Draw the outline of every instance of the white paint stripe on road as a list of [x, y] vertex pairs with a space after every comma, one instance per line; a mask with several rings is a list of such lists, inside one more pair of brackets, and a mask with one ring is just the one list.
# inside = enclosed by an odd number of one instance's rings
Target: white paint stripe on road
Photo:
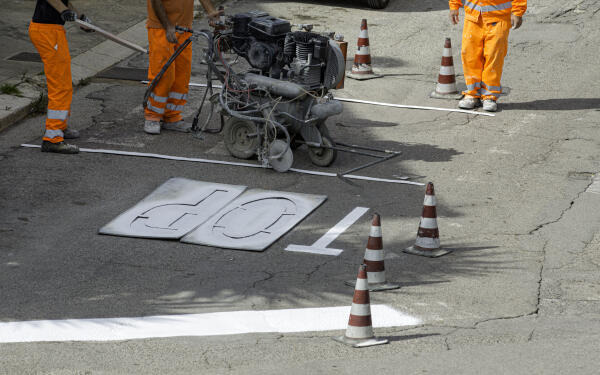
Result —
[[[181, 157], [150, 153], [145, 153], [124, 151], [99, 149], [80, 148], [80, 152], [108, 154], [116, 155], [153, 158], [178, 161], [183, 161], [205, 163], [224, 165], [257, 168], [264, 168], [260, 165], [256, 164], [234, 162], [206, 159]], [[399, 180], [386, 179], [354, 175], [344, 175], [344, 178], [377, 182], [381, 182], [424, 186], [424, 184], [415, 182]], [[305, 170], [292, 168], [289, 171], [305, 174], [333, 177], [337, 177], [337, 174], [333, 173]], [[21, 147], [30, 148], [40, 148], [40, 145], [25, 144], [21, 144]]]
[[334, 97], [335, 100], [346, 102], [366, 104], [378, 106], [382, 106], [400, 108], [412, 109], [431, 110], [453, 112], [464, 113], [478, 115], [494, 117], [495, 115], [490, 113], [467, 110], [433, 107], [422, 106], [404, 105], [389, 103], [385, 103], [372, 101], [353, 99], [348, 98]]
[[356, 207], [338, 223], [317, 241], [315, 242], [313, 246], [318, 247], [326, 247], [330, 244], [340, 235], [344, 232], [361, 217], [367, 212], [368, 212], [369, 208], [363, 207]]
[[343, 251], [342, 249], [324, 248], [317, 248], [313, 246], [308, 246], [289, 244], [285, 249], [286, 251], [297, 252], [309, 253], [323, 255], [327, 255], [336, 256], [340, 255]]
[[[335, 307], [256, 311], [239, 311], [180, 315], [121, 318], [50, 320], [0, 323], [0, 343], [64, 341], [111, 341], [167, 337], [192, 336], [209, 336], [275, 332], [280, 333], [325, 331], [346, 329], [351, 306]], [[386, 305], [371, 305], [373, 327], [392, 327], [416, 325], [420, 324], [421, 320], [398, 311]]]
[[328, 255], [338, 255], [344, 250], [334, 249], [327, 249], [327, 246], [333, 242], [336, 238], [344, 232], [370, 209], [369, 208], [363, 207], [356, 207], [338, 223], [313, 244], [312, 246], [290, 245], [284, 250], [289, 251], [304, 252]]
[[[381, 106], [410, 109], [431, 110], [453, 112], [463, 113], [486, 116], [494, 117], [495, 114], [483, 112], [472, 111], [468, 110], [434, 107], [420, 106], [408, 105], [404, 105], [389, 103], [385, 103], [363, 100], [354, 99], [346, 98], [334, 97], [334, 99], [341, 101], [356, 103], [367, 104], [378, 106]], [[194, 87], [207, 87], [207, 84], [195, 83], [190, 83], [189, 86]], [[222, 88], [222, 86], [218, 85], [213, 85], [213, 88]], [[146, 84], [149, 82], [147, 81], [140, 81]]]
[[600, 173], [598, 173], [594, 176], [592, 184], [585, 190], [589, 193], [600, 194]]

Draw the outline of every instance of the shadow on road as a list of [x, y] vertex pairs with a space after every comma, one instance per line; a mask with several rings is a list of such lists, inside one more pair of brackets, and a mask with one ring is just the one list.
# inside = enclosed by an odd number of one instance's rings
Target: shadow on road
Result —
[[567, 98], [565, 99], [556, 99], [536, 100], [528, 102], [514, 103], [502, 103], [498, 108], [502, 110], [579, 110], [600, 109], [600, 98]]
[[395, 342], [411, 340], [434, 336], [440, 336], [440, 334], [438, 333], [432, 333], [428, 334], [415, 334], [411, 335], [391, 336], [383, 336], [379, 338], [386, 339], [390, 342]]

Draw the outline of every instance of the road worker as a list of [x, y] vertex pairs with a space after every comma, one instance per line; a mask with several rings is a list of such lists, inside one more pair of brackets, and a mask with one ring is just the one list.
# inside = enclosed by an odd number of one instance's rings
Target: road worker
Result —
[[[184, 122], [181, 113], [187, 101], [189, 83], [191, 74], [192, 48], [188, 46], [175, 60], [164, 74], [151, 93], [146, 104], [145, 114], [144, 131], [149, 134], [160, 134], [161, 129], [189, 132], [192, 125]], [[191, 35], [186, 32], [177, 32], [175, 27], [179, 26], [192, 29], [194, 0], [147, 0], [148, 14], [147, 25], [149, 45], [149, 59], [148, 80], [152, 81], [159, 73], [178, 47]], [[216, 16], [216, 12], [209, 0], [201, 0], [203, 6], [210, 6], [212, 10], [209, 15]]]
[[64, 139], [79, 138], [79, 133], [75, 130], [68, 127], [73, 92], [69, 51], [64, 25], [66, 21], [74, 21], [78, 18], [87, 22], [91, 21], [83, 14], [78, 17], [75, 9], [69, 0], [37, 0], [35, 10], [29, 28], [29, 35], [32, 42], [38, 51], [44, 65], [48, 94], [48, 103], [42, 147], [42, 152], [51, 152], [67, 154], [79, 153], [78, 146], [65, 143]]
[[465, 16], [461, 51], [464, 76], [466, 81], [467, 89], [464, 93], [465, 97], [459, 102], [459, 108], [472, 109], [482, 105], [484, 110], [492, 112], [497, 110], [497, 100], [502, 92], [501, 79], [504, 62], [508, 47], [508, 38], [510, 29], [518, 29], [522, 23], [522, 18], [527, 8], [527, 0], [449, 0], [451, 22], [457, 25], [459, 21], [459, 8], [464, 6]]

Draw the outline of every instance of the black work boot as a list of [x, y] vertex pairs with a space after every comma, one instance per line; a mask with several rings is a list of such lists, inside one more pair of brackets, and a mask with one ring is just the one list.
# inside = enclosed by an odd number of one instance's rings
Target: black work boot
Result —
[[74, 129], [66, 128], [68, 129], [63, 130], [63, 138], [66, 139], [75, 139], [80, 137], [80, 132]]
[[65, 143], [64, 141], [62, 142], [54, 143], [47, 141], [43, 141], [41, 149], [42, 152], [49, 152], [65, 154], [76, 154], [80, 152], [78, 146]]

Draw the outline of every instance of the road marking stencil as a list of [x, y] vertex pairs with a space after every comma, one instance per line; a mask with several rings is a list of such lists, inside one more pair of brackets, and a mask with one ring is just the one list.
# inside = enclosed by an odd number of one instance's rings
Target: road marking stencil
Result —
[[286, 251], [301, 252], [325, 255], [331, 255], [336, 256], [340, 255], [343, 251], [342, 249], [337, 249], [327, 248], [327, 246], [333, 242], [336, 238], [344, 232], [370, 209], [369, 208], [361, 207], [357, 207], [352, 211], [337, 224], [326, 233], [311, 246], [307, 246], [291, 244], [285, 248]]
[[263, 251], [282, 236], [293, 228], [326, 200], [327, 196], [255, 189], [246, 190], [246, 186], [229, 185], [198, 181], [181, 178], [171, 178], [134, 206], [100, 229], [98, 233], [110, 235], [160, 239], [172, 239], [187, 243], [240, 250]]
[[[196, 314], [119, 318], [48, 320], [0, 323], [0, 343], [80, 341], [112, 341], [168, 337], [229, 335], [255, 333], [284, 333], [338, 330], [346, 329], [351, 306], [343, 307], [330, 307], [258, 311], [239, 311]], [[371, 305], [373, 323], [374, 327], [390, 327], [409, 326], [421, 324], [421, 320], [396, 310], [386, 305]]]

